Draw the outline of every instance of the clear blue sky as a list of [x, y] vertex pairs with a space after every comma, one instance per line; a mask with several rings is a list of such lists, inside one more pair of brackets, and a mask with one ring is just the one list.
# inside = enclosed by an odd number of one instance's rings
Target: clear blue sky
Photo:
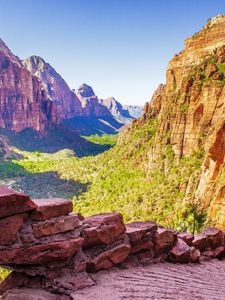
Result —
[[75, 88], [80, 84], [84, 82], [92, 86], [99, 97], [104, 98], [113, 96], [125, 104], [142, 104], [149, 99], [157, 85], [165, 80], [165, 72], [167, 64], [174, 54], [182, 50], [184, 39], [199, 30], [210, 17], [225, 13], [225, 0], [219, 0], [35, 0], [0, 0], [0, 36], [14, 53], [23, 58], [34, 54], [42, 57], [54, 67], [63, 77], [71, 88]]

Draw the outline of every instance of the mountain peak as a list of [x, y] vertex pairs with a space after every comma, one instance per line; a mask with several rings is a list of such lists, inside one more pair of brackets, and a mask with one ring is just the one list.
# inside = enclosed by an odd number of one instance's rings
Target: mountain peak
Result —
[[0, 37], [0, 52], [2, 52], [5, 56], [9, 57], [12, 62], [18, 64], [20, 66], [22, 66], [22, 64], [19, 58], [13, 54], [7, 46]]
[[46, 64], [45, 60], [41, 57], [36, 55], [33, 55], [29, 57], [24, 60], [24, 64], [26, 64], [28, 61], [33, 65], [37, 67], [37, 66], [41, 67], [41, 68], [45, 66]]
[[109, 98], [102, 100], [101, 101], [102, 104], [108, 108], [112, 115], [116, 116], [114, 117], [119, 117], [132, 118], [127, 109], [123, 108], [123, 106], [113, 97], [109, 97]]
[[85, 83], [82, 84], [78, 87], [76, 91], [80, 96], [85, 98], [94, 97], [96, 96], [91, 86], [90, 86]]

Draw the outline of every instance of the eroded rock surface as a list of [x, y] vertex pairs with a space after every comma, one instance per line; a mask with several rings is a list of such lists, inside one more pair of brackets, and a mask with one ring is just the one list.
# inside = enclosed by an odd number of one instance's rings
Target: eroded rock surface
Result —
[[[19, 299], [54, 299], [62, 300], [73, 299], [78, 299], [79, 291], [83, 289], [95, 289], [97, 278], [94, 274], [101, 270], [108, 270], [114, 267], [129, 268], [133, 266], [138, 266], [168, 261], [175, 263], [197, 263], [215, 258], [225, 258], [225, 232], [212, 227], [208, 228], [198, 235], [192, 235], [188, 233], [179, 233], [171, 229], [159, 227], [153, 221], [135, 222], [125, 225], [121, 213], [110, 213], [95, 215], [85, 219], [79, 214], [72, 213], [72, 204], [69, 200], [61, 199], [46, 199], [32, 200], [27, 196], [5, 188], [0, 188], [0, 211], [4, 212], [0, 218], [0, 265], [11, 270], [10, 274], [0, 285], [0, 295], [3, 295], [1, 299], [13, 299], [17, 293]], [[31, 293], [36, 290], [36, 294]], [[96, 297], [100, 295], [98, 291]]]

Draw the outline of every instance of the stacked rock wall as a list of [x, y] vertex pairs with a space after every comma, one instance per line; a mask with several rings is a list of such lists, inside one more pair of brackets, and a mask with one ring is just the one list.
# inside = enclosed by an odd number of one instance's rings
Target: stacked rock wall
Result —
[[150, 221], [133, 223], [125, 225], [122, 216], [117, 213], [112, 213], [95, 215], [85, 219], [81, 215], [72, 212], [72, 204], [69, 200], [61, 199], [44, 199], [32, 200], [27, 196], [6, 188], [0, 188], [0, 266], [12, 270], [11, 274], [0, 284], [0, 293], [3, 299], [14, 299], [9, 296], [16, 292], [20, 300], [31, 292], [30, 288], [39, 290], [40, 299], [73, 299], [73, 294], [76, 290], [96, 284], [90, 274], [102, 270], [107, 270], [117, 265], [125, 266], [143, 264], [160, 261], [169, 261], [175, 263], [199, 262], [203, 259], [221, 258], [225, 255], [224, 240], [224, 232], [214, 228], [209, 228], [198, 235], [194, 235], [187, 233], [179, 233], [173, 230], [161, 227]]

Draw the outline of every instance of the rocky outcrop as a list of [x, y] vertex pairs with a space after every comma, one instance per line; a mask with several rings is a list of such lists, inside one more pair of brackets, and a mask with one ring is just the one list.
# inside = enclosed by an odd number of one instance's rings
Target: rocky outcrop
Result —
[[90, 275], [100, 270], [107, 270], [122, 263], [127, 266], [166, 261], [177, 263], [199, 262], [213, 258], [225, 256], [225, 236], [224, 232], [215, 228], [208, 228], [199, 235], [193, 235], [186, 233], [178, 233], [173, 230], [161, 227], [152, 221], [140, 222], [135, 222], [125, 225], [122, 216], [117, 213], [111, 213], [95, 215], [85, 219], [79, 214], [72, 213], [72, 202], [62, 199], [46, 199], [32, 200], [27, 196], [6, 188], [0, 188], [0, 210], [1, 214], [0, 221], [0, 265], [11, 270], [11, 274], [0, 284], [0, 293], [3, 299], [12, 299], [16, 294], [20, 300], [31, 296], [31, 289], [36, 292], [40, 299], [73, 299], [73, 293], [80, 289], [97, 284]]
[[24, 68], [20, 60], [15, 56], [11, 52], [1, 40], [0, 43], [0, 73], [1, 77], [0, 82], [0, 127], [5, 128], [19, 132], [26, 128], [31, 128], [38, 131], [45, 131], [50, 125], [50, 119], [55, 123], [58, 123], [58, 118], [54, 114], [55, 111], [51, 101], [48, 98], [45, 90], [43, 90], [41, 82], [36, 77], [32, 76], [30, 72]]
[[151, 101], [145, 105], [143, 117], [138, 121], [141, 126], [150, 120], [155, 119], [158, 125], [156, 136], [156, 141], [149, 151], [148, 155], [149, 161], [147, 168], [150, 173], [156, 161], [159, 165], [160, 160], [164, 162], [157, 168], [165, 167], [168, 163], [161, 159], [166, 147], [171, 146], [175, 158], [179, 160], [184, 157], [202, 157], [202, 164], [201, 171], [191, 176], [189, 181], [185, 183], [186, 194], [184, 200], [190, 201], [203, 210], [207, 210], [207, 224], [216, 225], [221, 228], [225, 228], [224, 207], [224, 158], [225, 150], [224, 146], [225, 134], [225, 127], [224, 123], [225, 113], [224, 90], [225, 76], [225, 30], [225, 16], [218, 16], [208, 21], [205, 27], [199, 32], [185, 41], [185, 49], [174, 57], [169, 63], [166, 75], [166, 83], [158, 88], [154, 94]]
[[43, 86], [43, 88], [46, 92], [49, 99], [53, 102], [56, 109], [57, 114], [60, 119], [67, 119], [76, 116], [82, 115], [81, 104], [79, 100], [76, 96], [71, 90], [65, 81], [55, 70], [52, 66], [44, 61], [41, 57], [37, 56], [31, 56], [22, 62], [26, 69], [33, 75], [39, 78]]
[[104, 116], [111, 116], [111, 114], [107, 107], [106, 107], [100, 103], [98, 98], [91, 87], [84, 83], [75, 90], [74, 91], [74, 92], [80, 101], [82, 106], [82, 115], [85, 116], [97, 116], [95, 117]]

